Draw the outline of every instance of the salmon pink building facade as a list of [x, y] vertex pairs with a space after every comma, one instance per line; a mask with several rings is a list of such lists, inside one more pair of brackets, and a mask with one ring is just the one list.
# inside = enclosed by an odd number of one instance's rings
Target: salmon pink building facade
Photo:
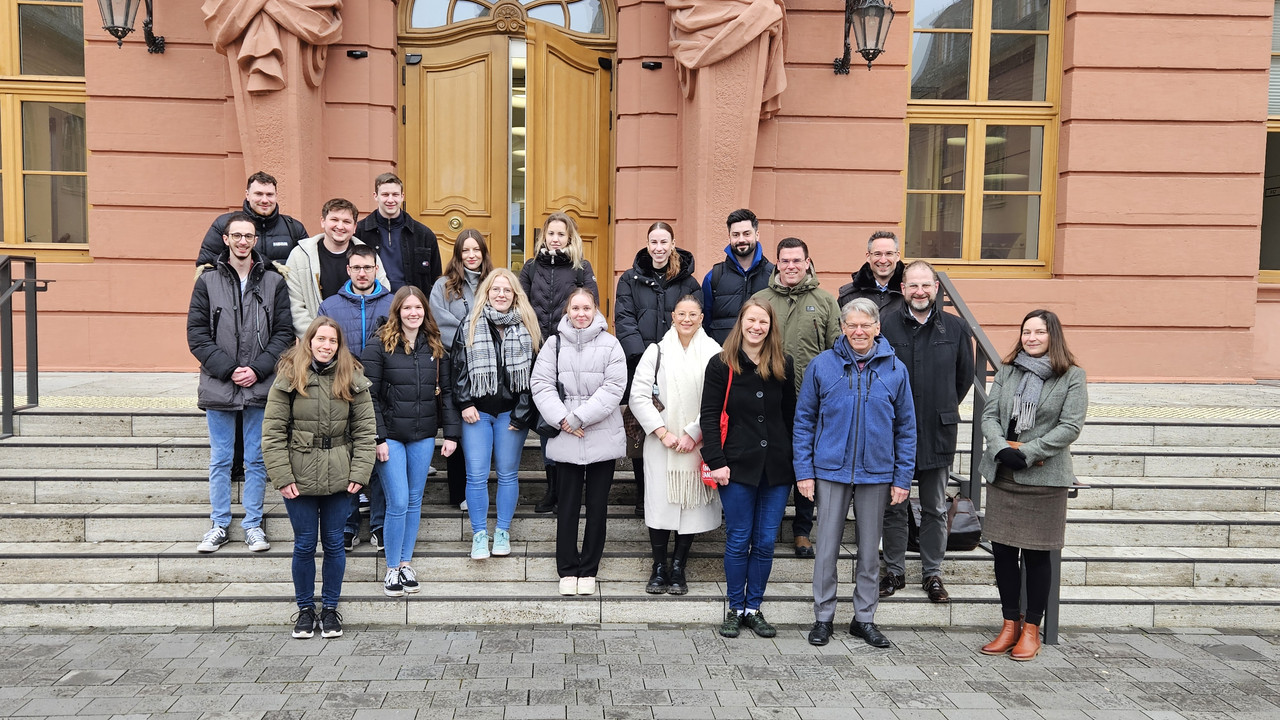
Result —
[[1271, 70], [1280, 54], [1273, 0], [899, 0], [884, 51], [869, 69], [856, 55], [849, 75], [832, 72], [844, 42], [844, 0], [207, 0], [203, 3], [155, 0], [155, 32], [165, 37], [164, 53], [148, 53], [140, 28], [120, 46], [103, 30], [97, 4], [60, 0], [0, 0], [8, 38], [0, 55], [0, 223], [6, 252], [39, 257], [39, 277], [56, 280], [39, 301], [41, 365], [44, 370], [195, 370], [184, 327], [199, 244], [214, 217], [242, 204], [246, 176], [261, 169], [278, 178], [280, 208], [317, 234], [321, 204], [340, 196], [372, 212], [374, 176], [392, 170], [406, 180], [406, 209], [436, 232], [446, 253], [461, 230], [476, 227], [488, 238], [496, 263], [519, 267], [549, 211], [574, 215], [608, 295], [656, 220], [668, 221], [703, 274], [724, 256], [726, 214], [744, 205], [759, 215], [766, 255], [787, 235], [806, 240], [824, 286], [833, 293], [864, 263], [868, 235], [886, 228], [902, 237], [904, 260], [927, 258], [947, 272], [999, 350], [1010, 347], [1023, 314], [1039, 306], [1058, 312], [1091, 379], [1238, 382], [1280, 378], [1280, 81]]

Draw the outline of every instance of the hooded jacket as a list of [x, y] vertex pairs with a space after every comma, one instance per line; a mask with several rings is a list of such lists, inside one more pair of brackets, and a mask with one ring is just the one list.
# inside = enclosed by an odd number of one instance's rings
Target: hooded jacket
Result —
[[[280, 212], [278, 205], [269, 216], [262, 216], [256, 213], [246, 198], [242, 209], [255, 223], [259, 237], [256, 249], [270, 261], [284, 263], [297, 242], [308, 237], [307, 231], [301, 222]], [[235, 213], [223, 213], [212, 223], [204, 238], [196, 261], [197, 265], [212, 264], [225, 248], [223, 237], [229, 218]]]
[[[404, 220], [399, 233], [399, 276], [405, 280], [402, 284], [385, 283], [394, 294], [403, 284], [415, 285], [425, 293], [429, 292], [436, 279], [440, 277], [442, 269], [439, 247], [434, 232], [410, 216], [402, 208], [400, 216]], [[375, 210], [357, 223], [354, 237], [374, 249], [382, 258], [385, 239], [389, 237], [390, 231], [388, 220]]]
[[[292, 318], [296, 335], [300, 337], [304, 335], [311, 322], [319, 315], [319, 307], [322, 301], [320, 283], [321, 268], [318, 247], [325, 237], [324, 233], [299, 241], [296, 247], [290, 252], [286, 266], [286, 276], [289, 292]], [[390, 287], [379, 258], [377, 264], [376, 281], [386, 287]], [[353, 237], [349, 242], [355, 244], [363, 244], [360, 240]]]
[[271, 387], [264, 416], [262, 448], [267, 474], [276, 490], [296, 482], [300, 495], [319, 496], [347, 493], [348, 483], [367, 485], [374, 465], [376, 426], [374, 406], [369, 391], [370, 383], [359, 370], [352, 377], [353, 400], [349, 402], [337, 399], [333, 394], [333, 364], [324, 371], [309, 370], [305, 396], [297, 392], [286, 378], [278, 377]]
[[475, 292], [481, 279], [479, 272], [464, 269], [465, 281], [462, 286], [462, 296], [457, 298], [447, 298], [447, 278], [443, 276], [437, 279], [430, 292], [429, 303], [432, 315], [439, 329], [442, 341], [446, 348], [451, 348], [458, 329], [468, 316], [475, 302]]
[[819, 479], [838, 483], [871, 484], [891, 483], [894, 487], [909, 489], [913, 478], [916, 447], [916, 427], [910, 382], [906, 367], [897, 359], [889, 342], [882, 337], [876, 338], [872, 356], [860, 370], [848, 340], [841, 336], [830, 350], [824, 351], [810, 364], [797, 401], [794, 436], [794, 468], [797, 479]]
[[833, 296], [819, 287], [819, 281], [811, 267], [803, 279], [794, 287], [787, 287], [780, 282], [779, 273], [775, 270], [767, 288], [755, 294], [755, 298], [770, 303], [781, 330], [784, 351], [794, 359], [797, 394], [807, 367], [814, 357], [830, 347], [840, 335], [840, 311]]
[[365, 349], [361, 357], [365, 375], [369, 379], [377, 417], [377, 437], [379, 442], [389, 438], [405, 444], [436, 436], [438, 429], [443, 429], [445, 439], [459, 440], [461, 436], [460, 415], [451, 397], [453, 385], [448, 352], [441, 359], [434, 358], [424, 333], [420, 333], [412, 351], [407, 353], [402, 345], [388, 353], [380, 340], [374, 338]]
[[676, 247], [675, 252], [680, 262], [680, 269], [675, 278], [667, 281], [665, 268], [655, 271], [647, 248], [643, 248], [637, 253], [632, 267], [622, 275], [617, 284], [614, 318], [617, 337], [627, 358], [629, 368], [633, 370], [648, 345], [659, 341], [672, 326], [671, 315], [680, 297], [699, 292], [699, 284], [692, 276], [694, 269], [694, 256], [688, 251]]
[[[230, 251], [223, 243], [223, 251], [214, 265], [204, 267], [195, 281], [187, 321], [187, 337], [190, 350], [201, 364], [198, 391], [198, 407], [205, 410], [233, 411], [264, 406], [278, 359], [293, 343], [293, 331], [284, 279], [275, 266], [264, 262], [263, 256], [253, 250], [253, 263], [242, 294], [238, 272], [229, 264]], [[246, 389], [230, 380], [236, 367], [251, 367], [259, 381]]]
[[888, 340], [897, 356], [908, 369], [912, 390], [917, 427], [917, 442], [915, 463], [917, 471], [951, 466], [956, 450], [960, 418], [959, 405], [972, 386], [974, 378], [974, 351], [968, 327], [960, 318], [944, 312], [936, 303], [927, 321], [921, 324], [906, 306], [900, 311], [891, 311], [881, 316], [881, 333]]
[[847, 303], [856, 298], [863, 297], [870, 299], [877, 304], [882, 316], [887, 312], [905, 307], [905, 300], [900, 288], [906, 266], [899, 260], [888, 283], [886, 292], [880, 291], [869, 263], [865, 263], [852, 277], [852, 281], [842, 286], [839, 293], [839, 307], [843, 308]]
[[769, 279], [776, 268], [774, 264], [765, 259], [762, 246], [757, 242], [752, 262], [746, 270], [740, 266], [730, 244], [724, 248], [726, 259], [712, 267], [703, 279], [704, 311], [708, 319], [705, 328], [716, 342], [723, 345], [736, 322], [738, 313], [747, 299], [768, 286]]
[[519, 276], [520, 283], [532, 306], [539, 321], [541, 335], [544, 340], [554, 335], [561, 319], [565, 314], [565, 309], [570, 293], [579, 286], [588, 288], [599, 307], [599, 292], [595, 275], [589, 261], [583, 258], [581, 268], [575, 268], [566, 253], [558, 251], [550, 252], [544, 249], [522, 266]]
[[342, 329], [352, 353], [359, 356], [363, 353], [371, 335], [389, 316], [393, 296], [382, 283], [376, 280], [372, 291], [367, 295], [356, 294], [352, 288], [352, 284], [349, 279], [337, 293], [320, 303], [318, 314], [333, 318]]
[[[557, 425], [567, 418], [572, 426], [581, 427], [585, 433], [582, 438], [565, 431], [548, 440], [546, 448], [547, 459], [581, 466], [621, 458], [626, 453], [626, 441], [620, 405], [627, 379], [626, 362], [622, 348], [617, 339], [607, 332], [607, 321], [598, 311], [591, 324], [581, 329], [573, 327], [567, 315], [561, 319], [557, 334], [544, 343], [533, 368], [530, 382], [533, 399], [543, 418], [550, 424]], [[557, 383], [563, 387], [564, 399], [559, 398]]]

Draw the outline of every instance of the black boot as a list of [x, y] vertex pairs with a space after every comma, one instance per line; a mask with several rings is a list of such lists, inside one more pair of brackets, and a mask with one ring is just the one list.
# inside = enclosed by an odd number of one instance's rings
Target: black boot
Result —
[[667, 563], [667, 546], [669, 541], [670, 531], [650, 528], [649, 532], [653, 565], [651, 575], [646, 586], [645, 591], [650, 594], [662, 594], [668, 592], [670, 573]]
[[651, 575], [645, 588], [646, 593], [651, 594], [663, 594], [668, 592], [669, 586], [668, 576], [670, 572], [664, 562], [654, 561]]
[[636, 502], [634, 510], [635, 517], [644, 517], [645, 492], [644, 487], [645, 480], [644, 476], [643, 461], [642, 457], [632, 460], [634, 477], [636, 482]]
[[550, 513], [556, 510], [558, 499], [557, 484], [553, 466], [547, 465], [545, 469], [547, 481], [547, 490], [545, 495], [536, 505], [534, 509], [535, 513]]
[[674, 595], [687, 595], [688, 589], [685, 572], [688, 557], [694, 536], [676, 534], [675, 549], [672, 561], [668, 593]]

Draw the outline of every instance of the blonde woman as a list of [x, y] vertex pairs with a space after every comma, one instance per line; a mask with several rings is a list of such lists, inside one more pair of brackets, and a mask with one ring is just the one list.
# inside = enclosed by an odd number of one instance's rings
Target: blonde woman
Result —
[[[475, 292], [476, 305], [456, 335], [451, 354], [455, 390], [452, 399], [460, 413], [467, 479], [466, 497], [473, 535], [471, 558], [476, 559], [510, 555], [510, 528], [519, 493], [517, 473], [525, 438], [535, 416], [528, 386], [534, 360], [542, 338], [535, 315], [514, 273], [505, 268], [496, 268], [480, 284]], [[497, 520], [491, 551], [487, 529], [489, 458], [496, 458], [498, 485], [496, 498]]]

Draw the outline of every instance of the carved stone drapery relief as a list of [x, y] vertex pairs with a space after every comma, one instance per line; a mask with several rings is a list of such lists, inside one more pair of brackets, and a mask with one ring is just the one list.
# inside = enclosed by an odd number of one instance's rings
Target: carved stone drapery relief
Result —
[[319, 210], [321, 191], [318, 183], [323, 163], [322, 115], [324, 107], [321, 89], [329, 45], [338, 42], [342, 37], [341, 0], [205, 0], [202, 9], [215, 49], [228, 58], [246, 175], [261, 169], [275, 176], [279, 182], [278, 190], [284, 212], [306, 219]]

